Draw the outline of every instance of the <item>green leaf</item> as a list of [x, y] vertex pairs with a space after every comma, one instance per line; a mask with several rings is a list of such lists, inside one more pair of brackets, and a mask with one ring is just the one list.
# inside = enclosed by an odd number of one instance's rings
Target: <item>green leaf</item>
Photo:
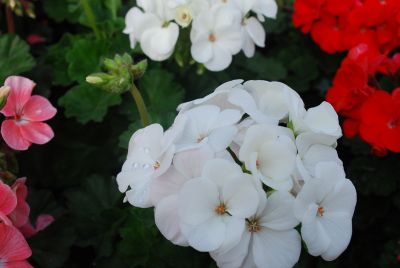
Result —
[[182, 86], [175, 81], [173, 73], [160, 69], [152, 69], [147, 72], [140, 81], [140, 85], [139, 89], [143, 92], [146, 92], [148, 107], [152, 116], [153, 122], [158, 122], [164, 125], [164, 127], [168, 127], [172, 122], [176, 114], [176, 108], [183, 100], [183, 96], [184, 92]]
[[116, 208], [117, 204], [122, 201], [122, 196], [119, 192], [115, 179], [94, 175], [87, 178], [81, 187], [67, 192], [66, 195], [68, 202], [68, 207], [71, 212], [74, 225], [81, 239], [77, 243], [79, 246], [84, 247], [92, 246], [96, 248], [98, 253], [96, 257], [109, 257], [113, 252], [113, 242], [118, 234], [118, 229], [124, 220], [126, 214], [123, 210]]
[[[64, 0], [43, 0], [43, 8], [46, 13], [49, 17], [57, 22], [60, 22], [66, 19], [72, 20], [72, 22], [77, 20], [72, 18], [75, 17], [69, 12], [68, 5], [68, 1]], [[75, 15], [76, 18], [76, 13]]]
[[81, 39], [74, 42], [72, 48], [67, 52], [66, 57], [67, 61], [69, 64], [68, 69], [68, 73], [70, 77], [74, 80], [79, 81], [85, 81], [86, 76], [92, 73], [100, 71], [100, 67], [102, 62], [103, 57], [107, 56], [107, 53], [111, 43], [104, 40]]
[[4, 81], [5, 78], [11, 75], [17, 75], [22, 73], [28, 71], [34, 67], [35, 63], [33, 58], [29, 52], [29, 46], [22, 39], [15, 35], [9, 34], [1, 34], [0, 37], [0, 82]]
[[85, 124], [90, 121], [101, 122], [107, 113], [109, 107], [120, 104], [121, 102], [121, 97], [118, 95], [112, 94], [90, 86], [90, 85], [83, 84], [74, 87], [67, 92], [64, 96], [59, 99], [59, 105], [65, 108], [65, 114], [67, 118], [74, 117], [81, 123]]

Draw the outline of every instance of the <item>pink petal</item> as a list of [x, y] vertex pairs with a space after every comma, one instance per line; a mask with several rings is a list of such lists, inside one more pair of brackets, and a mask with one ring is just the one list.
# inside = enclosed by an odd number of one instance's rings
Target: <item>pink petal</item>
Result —
[[7, 263], [11, 263], [14, 261], [22, 261], [26, 259], [31, 256], [32, 252], [23, 236], [15, 227], [7, 225], [0, 223], [0, 259]]
[[15, 208], [17, 204], [17, 199], [15, 194], [9, 186], [5, 184], [0, 180], [0, 212], [1, 212], [5, 215], [7, 215], [12, 212]]
[[19, 125], [21, 133], [24, 138], [32, 143], [39, 144], [44, 144], [51, 140], [54, 136], [54, 134], [50, 126], [45, 123], [39, 122], [32, 122], [28, 121], [28, 122]]
[[20, 227], [19, 226], [19, 231], [25, 236], [23, 237], [29, 238], [37, 234], [37, 232], [30, 222], [28, 221], [26, 224]]
[[50, 224], [54, 222], [54, 220], [55, 220], [53, 216], [48, 214], [42, 214], [40, 215], [39, 215], [36, 221], [36, 231], [38, 232], [43, 230], [47, 228]]
[[6, 263], [2, 264], [5, 265], [2, 267], [7, 268], [33, 268], [32, 264], [31, 266], [27, 261], [15, 261], [17, 262]]
[[6, 79], [4, 86], [10, 86], [11, 90], [7, 100], [5, 107], [1, 111], [6, 117], [13, 116], [18, 112], [20, 112], [31, 96], [32, 91], [36, 84], [31, 80], [23, 77], [17, 76], [11, 76]]
[[10, 148], [11, 148], [15, 150], [27, 150], [31, 144], [31, 142], [23, 137], [22, 133], [21, 132], [19, 124], [18, 126], [15, 120], [6, 120], [2, 122], [1, 130], [1, 134], [4, 140]]
[[23, 111], [23, 118], [28, 120], [31, 121], [44, 121], [54, 117], [57, 111], [47, 99], [43, 97], [34, 95], [36, 96], [31, 97], [25, 105]]

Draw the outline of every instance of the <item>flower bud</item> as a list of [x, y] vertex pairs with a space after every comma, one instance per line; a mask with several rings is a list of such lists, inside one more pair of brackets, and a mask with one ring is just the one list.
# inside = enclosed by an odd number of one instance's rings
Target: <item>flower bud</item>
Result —
[[111, 92], [117, 94], [121, 94], [129, 89], [133, 80], [137, 79], [143, 75], [147, 67], [147, 61], [145, 60], [141, 61], [137, 64], [133, 64], [133, 60], [129, 54], [126, 53], [122, 55], [115, 55], [114, 59], [105, 59], [103, 63], [104, 68], [106, 72], [92, 74], [86, 77], [86, 81], [90, 84], [94, 86], [98, 87], [106, 91]]
[[4, 87], [0, 87], [0, 109], [2, 109], [5, 105], [9, 94], [11, 90], [12, 89], [8, 86], [2, 86]]

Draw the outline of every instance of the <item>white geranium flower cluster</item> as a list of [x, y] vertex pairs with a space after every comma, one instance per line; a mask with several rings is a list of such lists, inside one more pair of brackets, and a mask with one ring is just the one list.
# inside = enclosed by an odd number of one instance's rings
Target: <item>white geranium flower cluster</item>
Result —
[[[131, 137], [127, 159], [117, 178], [120, 192], [126, 193], [126, 200], [134, 206], [144, 208], [155, 207], [155, 222], [162, 234], [174, 244], [192, 247], [199, 251], [210, 253], [220, 267], [291, 267], [298, 261], [301, 250], [301, 238], [305, 243], [309, 253], [329, 261], [337, 258], [348, 246], [352, 233], [352, 218], [356, 203], [356, 191], [351, 181], [346, 178], [342, 162], [335, 149], [337, 139], [342, 135], [337, 115], [331, 105], [325, 102], [306, 111], [303, 101], [296, 92], [284, 84], [277, 82], [235, 80], [222, 85], [206, 97], [182, 104], [178, 107], [179, 113], [172, 127], [164, 132], [160, 125], [154, 124], [138, 131]], [[301, 224], [301, 237], [296, 229]]]
[[266, 34], [261, 22], [264, 21], [264, 17], [275, 18], [277, 13], [277, 5], [275, 0], [137, 0], [137, 6], [128, 11], [125, 19], [126, 27], [123, 32], [129, 35], [132, 49], [139, 42], [144, 53], [154, 61], [164, 61], [172, 55], [179, 36], [180, 27], [187, 27], [191, 24], [190, 38], [191, 44], [191, 53], [194, 60], [205, 65], [206, 68], [212, 71], [219, 71], [228, 67], [232, 60], [232, 56], [238, 53], [242, 50], [247, 57], [253, 57], [255, 50], [255, 46], [264, 47]]

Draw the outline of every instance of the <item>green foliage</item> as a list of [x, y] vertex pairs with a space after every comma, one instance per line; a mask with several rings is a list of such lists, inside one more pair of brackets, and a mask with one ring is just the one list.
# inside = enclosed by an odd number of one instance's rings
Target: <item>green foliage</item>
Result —
[[59, 105], [65, 108], [65, 113], [67, 118], [72, 117], [76, 117], [80, 123], [85, 124], [90, 121], [101, 122], [107, 113], [108, 108], [112, 106], [117, 105], [121, 102], [121, 97], [117, 95], [100, 90], [88, 85], [83, 84], [74, 87], [67, 92], [64, 96], [59, 99]]
[[0, 37], [0, 82], [4, 82], [5, 78], [11, 75], [17, 75], [25, 72], [30, 70], [35, 64], [34, 58], [30, 55], [29, 50], [29, 46], [19, 37], [15, 35], [9, 34], [1, 34]]

